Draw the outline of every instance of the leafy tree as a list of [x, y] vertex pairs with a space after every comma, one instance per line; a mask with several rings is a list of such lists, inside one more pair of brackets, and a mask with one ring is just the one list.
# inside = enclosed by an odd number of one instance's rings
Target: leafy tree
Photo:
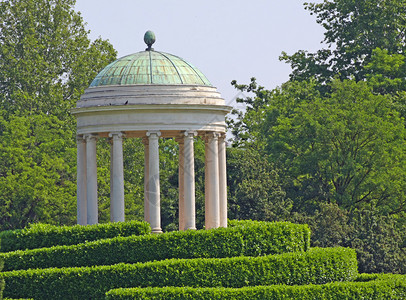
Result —
[[141, 139], [129, 138], [124, 140], [123, 148], [124, 168], [124, 177], [125, 199], [125, 220], [144, 220], [144, 147]]
[[366, 76], [369, 85], [373, 87], [374, 91], [381, 94], [391, 94], [396, 96], [406, 91], [406, 57], [402, 54], [389, 54], [388, 50], [378, 48], [373, 50], [371, 62], [365, 66], [365, 70], [368, 72]]
[[76, 149], [75, 142], [71, 139], [72, 133], [66, 123], [59, 120], [54, 116], [39, 114], [30, 116], [11, 116], [9, 121], [0, 116], [0, 230], [21, 228], [32, 222], [44, 222], [52, 224], [75, 224], [76, 200], [76, 186], [75, 182], [76, 172]]
[[227, 149], [227, 164], [229, 193], [228, 194], [229, 218], [234, 219], [248, 219], [272, 221], [285, 220], [289, 217], [292, 204], [291, 200], [286, 198], [286, 194], [281, 187], [278, 171], [274, 167], [269, 161], [267, 156], [262, 154], [250, 147], [245, 149], [241, 148], [231, 148]]
[[[313, 246], [345, 246], [357, 249], [360, 269], [364, 272], [395, 272], [404, 273], [406, 237], [404, 233], [406, 204], [403, 192], [405, 185], [405, 130], [402, 119], [393, 102], [393, 94], [380, 95], [373, 92], [375, 85], [369, 82], [342, 81], [336, 80], [331, 83], [331, 93], [323, 96], [315, 82], [291, 81], [276, 89], [267, 92], [252, 79], [249, 85], [235, 85], [245, 93], [249, 87], [253, 94], [247, 101], [247, 112], [240, 114], [236, 121], [230, 124], [237, 135], [236, 152], [256, 149], [260, 156], [279, 170], [281, 190], [286, 192], [286, 198], [292, 200], [292, 206], [285, 205], [290, 214], [283, 216], [288, 220], [310, 224], [313, 231]], [[239, 155], [235, 161], [231, 155], [229, 171], [233, 177], [233, 162], [254, 169], [242, 174], [243, 167], [238, 167], [237, 177], [259, 179], [266, 164], [261, 160], [251, 164]], [[263, 200], [259, 197], [253, 199], [243, 211], [262, 204]], [[229, 185], [231, 196], [238, 185], [231, 181]], [[278, 207], [272, 207], [274, 213]], [[263, 190], [257, 186], [258, 192]]]
[[[43, 222], [61, 224], [72, 224], [75, 220], [76, 169], [75, 122], [70, 112], [85, 89], [100, 70], [115, 58], [116, 52], [109, 42], [101, 39], [91, 42], [80, 14], [74, 11], [75, 0], [9, 0], [0, 2], [0, 108], [1, 112], [0, 183], [2, 212], [1, 225], [3, 229], [21, 228], [29, 222]], [[105, 199], [104, 195], [109, 176], [105, 168], [100, 168], [99, 183], [101, 190], [101, 200]], [[108, 158], [101, 150], [99, 164], [103, 165]], [[103, 220], [107, 206], [102, 200], [101, 205], [101, 219]]]
[[303, 50], [299, 51], [292, 55], [282, 54], [281, 59], [291, 64], [293, 71], [291, 75], [291, 80], [307, 80], [311, 78], [316, 79], [320, 83], [329, 82], [333, 77], [338, 76], [342, 79], [354, 78], [358, 81], [364, 79], [367, 73], [364, 67], [370, 63], [374, 49], [378, 48], [388, 51], [389, 55], [404, 52], [406, 44], [406, 24], [405, 20], [406, 4], [405, 0], [387, 0], [383, 1], [373, 0], [358, 1], [348, 0], [325, 0], [321, 3], [305, 3], [305, 8], [315, 15], [317, 22], [325, 28], [324, 42], [328, 45], [328, 49], [322, 49], [313, 54]]
[[[332, 82], [332, 92], [330, 96], [320, 97], [315, 94], [303, 97], [295, 84], [293, 90], [288, 83], [285, 87], [285, 96], [276, 98], [267, 108], [263, 131], [267, 138], [267, 148], [271, 156], [291, 178], [291, 190], [297, 200], [301, 199], [296, 208], [303, 207], [313, 201], [324, 201], [336, 203], [341, 207], [349, 209], [368, 207], [373, 209], [378, 208], [385, 213], [396, 213], [405, 209], [405, 200], [402, 191], [405, 187], [404, 175], [406, 170], [404, 165], [405, 133], [403, 123], [388, 97], [373, 94], [365, 82], [343, 81]], [[309, 89], [308, 84], [303, 83], [305, 90]], [[316, 90], [314, 83], [309, 86]]]
[[178, 230], [178, 214], [179, 200], [178, 183], [179, 149], [175, 139], [171, 138], [172, 139], [160, 139], [160, 177], [161, 199], [161, 220], [163, 229], [167, 231]]
[[[306, 9], [316, 15], [317, 21], [326, 29], [324, 41], [329, 48], [312, 53], [301, 50], [292, 55], [282, 54], [281, 59], [291, 64], [293, 70], [290, 76], [291, 80], [278, 88], [267, 90], [257, 84], [254, 77], [248, 85], [231, 83], [239, 90], [250, 95], [237, 101], [247, 104], [245, 112], [234, 111], [236, 117], [228, 122], [234, 136], [233, 145], [238, 151], [253, 148], [279, 170], [280, 185], [292, 203], [289, 219], [310, 224], [313, 231], [314, 246], [346, 246], [356, 248], [358, 252], [360, 270], [364, 272], [404, 272], [406, 238], [404, 234], [406, 200], [403, 192], [405, 188], [405, 137], [406, 95], [405, 84], [406, 68], [404, 52], [406, 45], [405, 0], [375, 1], [325, 0], [321, 3], [305, 3]], [[261, 204], [259, 199], [253, 202], [253, 206]]]
[[45, 113], [55, 115], [62, 119], [70, 118], [69, 110], [74, 107], [81, 94], [95, 76], [101, 69], [115, 58], [116, 52], [108, 42], [99, 38], [91, 43], [88, 37], [88, 33], [85, 29], [83, 20], [79, 13], [74, 11], [75, 0], [9, 0], [0, 2], [0, 107], [10, 114], [16, 113], [23, 114]]
[[406, 116], [406, 57], [402, 54], [389, 54], [388, 50], [378, 48], [373, 51], [371, 62], [364, 67], [368, 73], [366, 75], [368, 84], [373, 88], [374, 92], [382, 94], [386, 94], [391, 96], [393, 104], [396, 110], [400, 112], [401, 115], [405, 120]]
[[312, 233], [311, 242], [313, 247], [335, 247], [337, 246], [355, 248], [357, 252], [359, 271], [363, 273], [377, 273], [381, 272], [390, 273], [406, 273], [406, 240], [405, 225], [400, 222], [396, 216], [382, 216], [368, 209], [351, 213], [335, 204], [322, 203], [317, 210], [310, 214], [295, 214], [292, 219], [294, 222], [305, 223], [311, 227]]
[[226, 121], [229, 129], [233, 135], [232, 142], [232, 147], [243, 147], [241, 148], [253, 147], [258, 150], [263, 149], [264, 145], [261, 141], [263, 140], [261, 130], [263, 123], [265, 109], [271, 100], [273, 96], [279, 92], [279, 89], [271, 90], [266, 90], [264, 87], [257, 84], [256, 78], [252, 77], [250, 84], [238, 84], [235, 79], [230, 83], [239, 91], [250, 94], [248, 97], [242, 98], [237, 98], [236, 102], [245, 104], [246, 108], [244, 112], [236, 109], [232, 110], [231, 114], [235, 116], [234, 118], [227, 118]]

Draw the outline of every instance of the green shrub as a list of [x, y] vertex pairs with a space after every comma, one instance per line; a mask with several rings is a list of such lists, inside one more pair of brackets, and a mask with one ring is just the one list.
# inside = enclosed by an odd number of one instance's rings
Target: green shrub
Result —
[[5, 258], [5, 271], [34, 268], [62, 267], [109, 265], [119, 263], [130, 263], [177, 258], [217, 258], [241, 256], [258, 256], [308, 250], [309, 244], [308, 238], [310, 231], [307, 225], [301, 225], [284, 222], [273, 223], [269, 222], [240, 222], [238, 226], [208, 230], [173, 232], [156, 235], [151, 235], [124, 237], [94, 241], [83, 244], [4, 253], [0, 254], [0, 258]]
[[321, 284], [336, 281], [346, 281], [353, 280], [357, 275], [357, 266], [355, 250], [346, 248], [317, 248], [304, 252], [298, 252], [259, 257], [245, 257], [198, 259], [176, 259], [144, 263], [75, 268], [23, 270], [0, 273], [0, 279], [4, 278], [6, 282], [5, 295], [9, 297], [32, 297], [36, 299], [82, 299], [84, 295], [91, 299], [101, 299], [108, 290], [121, 287], [152, 287], [175, 286], [210, 287], [236, 287], [277, 284], [299, 285], [304, 284]]
[[4, 231], [0, 233], [0, 251], [5, 252], [46, 247], [50, 247], [58, 245], [72, 245], [100, 239], [110, 238], [118, 236], [143, 235], [150, 233], [151, 231], [149, 224], [145, 222], [134, 221], [122, 222], [110, 223], [82, 226], [83, 225], [65, 226], [57, 226], [39, 223], [31, 224], [26, 228], [19, 230]]
[[[3, 291], [5, 286], [5, 282], [4, 279], [0, 279], [0, 300], [3, 299]], [[3, 261], [0, 257], [0, 272], [3, 268]]]
[[237, 288], [202, 288], [182, 287], [144, 288], [115, 289], [106, 293], [106, 299], [109, 300], [119, 299], [124, 300], [134, 299], [163, 300], [171, 299], [175, 300], [195, 299], [202, 300], [231, 300], [235, 299], [242, 300], [248, 300], [259, 299], [263, 300], [294, 299], [311, 300], [315, 299], [326, 300], [330, 300], [345, 299], [349, 300], [370, 299], [378, 300], [397, 299], [406, 299], [406, 275], [392, 275], [376, 280], [364, 282], [337, 282], [320, 285], [311, 285], [293, 286], [281, 285], [261, 286]]

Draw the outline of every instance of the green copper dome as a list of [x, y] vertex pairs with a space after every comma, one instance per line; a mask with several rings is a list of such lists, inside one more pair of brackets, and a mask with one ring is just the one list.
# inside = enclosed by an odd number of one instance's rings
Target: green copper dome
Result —
[[197, 85], [212, 86], [206, 77], [196, 68], [181, 58], [174, 55], [146, 49], [148, 50], [129, 55], [121, 58], [106, 66], [95, 78], [89, 87], [116, 85], [146, 85], [150, 84], [165, 85]]

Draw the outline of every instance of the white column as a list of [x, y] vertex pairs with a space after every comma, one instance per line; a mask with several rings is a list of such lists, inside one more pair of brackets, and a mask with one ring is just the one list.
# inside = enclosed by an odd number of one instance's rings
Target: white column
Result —
[[179, 204], [178, 202], [179, 210], [179, 230], [181, 231], [185, 230], [184, 203], [184, 194], [185, 196], [184, 189], [184, 163], [185, 159], [184, 154], [184, 139], [182, 138], [178, 138], [180, 139], [177, 139], [179, 147], [179, 168], [178, 172], [179, 174], [178, 178], [179, 192]]
[[149, 187], [148, 183], [149, 179], [149, 139], [147, 138], [143, 138], [142, 141], [144, 145], [144, 220], [149, 223], [150, 222], [149, 217], [149, 206], [148, 195]]
[[209, 220], [209, 215], [210, 199], [209, 195], [210, 195], [209, 185], [208, 174], [208, 167], [209, 151], [208, 149], [209, 147], [207, 135], [204, 136], [205, 146], [205, 229], [208, 229], [206, 228], [207, 224], [207, 220]]
[[110, 220], [112, 223], [112, 216], [114, 215], [114, 211], [113, 200], [112, 202], [114, 192], [113, 175], [113, 162], [114, 152], [113, 141], [110, 137], [109, 141], [110, 149]]
[[123, 133], [119, 132], [113, 132], [108, 135], [112, 138], [111, 165], [111, 187], [110, 185], [111, 191], [110, 208], [111, 206], [110, 218], [111, 222], [124, 222], [125, 216], [124, 193], [124, 182], [123, 159], [123, 147], [122, 143], [123, 137]]
[[159, 136], [161, 135], [160, 131], [148, 131], [147, 135], [149, 138], [149, 171], [148, 190], [149, 212], [150, 223], [151, 227], [152, 233], [162, 233], [161, 225], [160, 204], [160, 192], [159, 169], [159, 151], [158, 144]]
[[194, 158], [194, 137], [198, 133], [195, 131], [186, 131], [184, 139], [184, 206], [185, 230], [189, 229], [196, 230], [196, 226], [195, 201], [195, 181]]
[[86, 141], [86, 176], [86, 183], [87, 187], [86, 191], [87, 199], [87, 225], [98, 224], [98, 206], [97, 183], [97, 166], [96, 139], [97, 139], [96, 135], [90, 134], [85, 135]]
[[225, 140], [226, 136], [223, 132], [219, 138], [218, 143], [219, 166], [219, 193], [220, 215], [220, 227], [227, 227], [227, 188], [226, 165], [226, 142]]
[[219, 168], [218, 161], [219, 163], [218, 154], [218, 133], [212, 132], [206, 135], [207, 140], [206, 147], [206, 158], [207, 180], [206, 184], [208, 185], [207, 190], [205, 212], [206, 210], [205, 229], [218, 228], [220, 225], [220, 215], [219, 192]]
[[82, 225], [87, 225], [87, 210], [86, 179], [86, 144], [85, 139], [81, 136], [77, 136], [77, 224]]

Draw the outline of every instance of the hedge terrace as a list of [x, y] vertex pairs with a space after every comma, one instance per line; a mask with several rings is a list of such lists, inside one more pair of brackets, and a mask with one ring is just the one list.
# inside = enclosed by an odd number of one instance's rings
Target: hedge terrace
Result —
[[381, 300], [394, 299], [406, 299], [406, 275], [380, 275], [377, 279], [364, 282], [336, 282], [319, 285], [298, 285], [294, 286], [282, 285], [259, 286], [238, 288], [226, 288], [222, 287], [212, 288], [172, 287], [166, 287], [160, 288], [152, 287], [144, 288], [114, 289], [106, 293], [106, 300], [127, 300], [134, 299], [165, 300], [169, 299], [178, 300], [194, 299], [199, 300], [250, 300], [254, 299], [269, 300], [295, 299], [308, 300], [312, 300], [316, 299], [323, 300], [354, 299], [352, 300], [367, 299]]
[[357, 277], [357, 264], [355, 251], [347, 248], [316, 248], [305, 252], [298, 252], [259, 257], [208, 258], [188, 259], [176, 259], [144, 263], [75, 268], [62, 268], [21, 270], [0, 273], [0, 278], [6, 280], [5, 296], [10, 297], [31, 297], [35, 299], [82, 299], [84, 295], [88, 298], [95, 299], [101, 299], [108, 290], [121, 287], [161, 287], [166, 286], [217, 287], [236, 287], [281, 284], [293, 285], [320, 284], [337, 281], [350, 281]]
[[4, 253], [0, 253], [0, 257], [5, 260], [5, 271], [34, 268], [65, 267], [105, 265], [110, 265], [120, 263], [130, 263], [177, 258], [219, 258], [241, 256], [259, 256], [299, 251], [306, 251], [309, 247], [309, 242], [310, 231], [307, 225], [302, 225], [283, 222], [234, 222], [234, 227], [195, 231], [173, 232], [163, 234], [134, 236], [100, 240], [76, 245], [54, 247]]
[[38, 248], [49, 247], [60, 245], [71, 245], [108, 238], [120, 236], [141, 235], [149, 234], [151, 231], [150, 226], [147, 222], [133, 221], [128, 222], [122, 222], [102, 224], [83, 226], [79, 225], [71, 226], [57, 226], [45, 224], [31, 224], [27, 227], [21, 230], [16, 230], [4, 231], [0, 233], [0, 252], [8, 252], [18, 250], [34, 249]]

